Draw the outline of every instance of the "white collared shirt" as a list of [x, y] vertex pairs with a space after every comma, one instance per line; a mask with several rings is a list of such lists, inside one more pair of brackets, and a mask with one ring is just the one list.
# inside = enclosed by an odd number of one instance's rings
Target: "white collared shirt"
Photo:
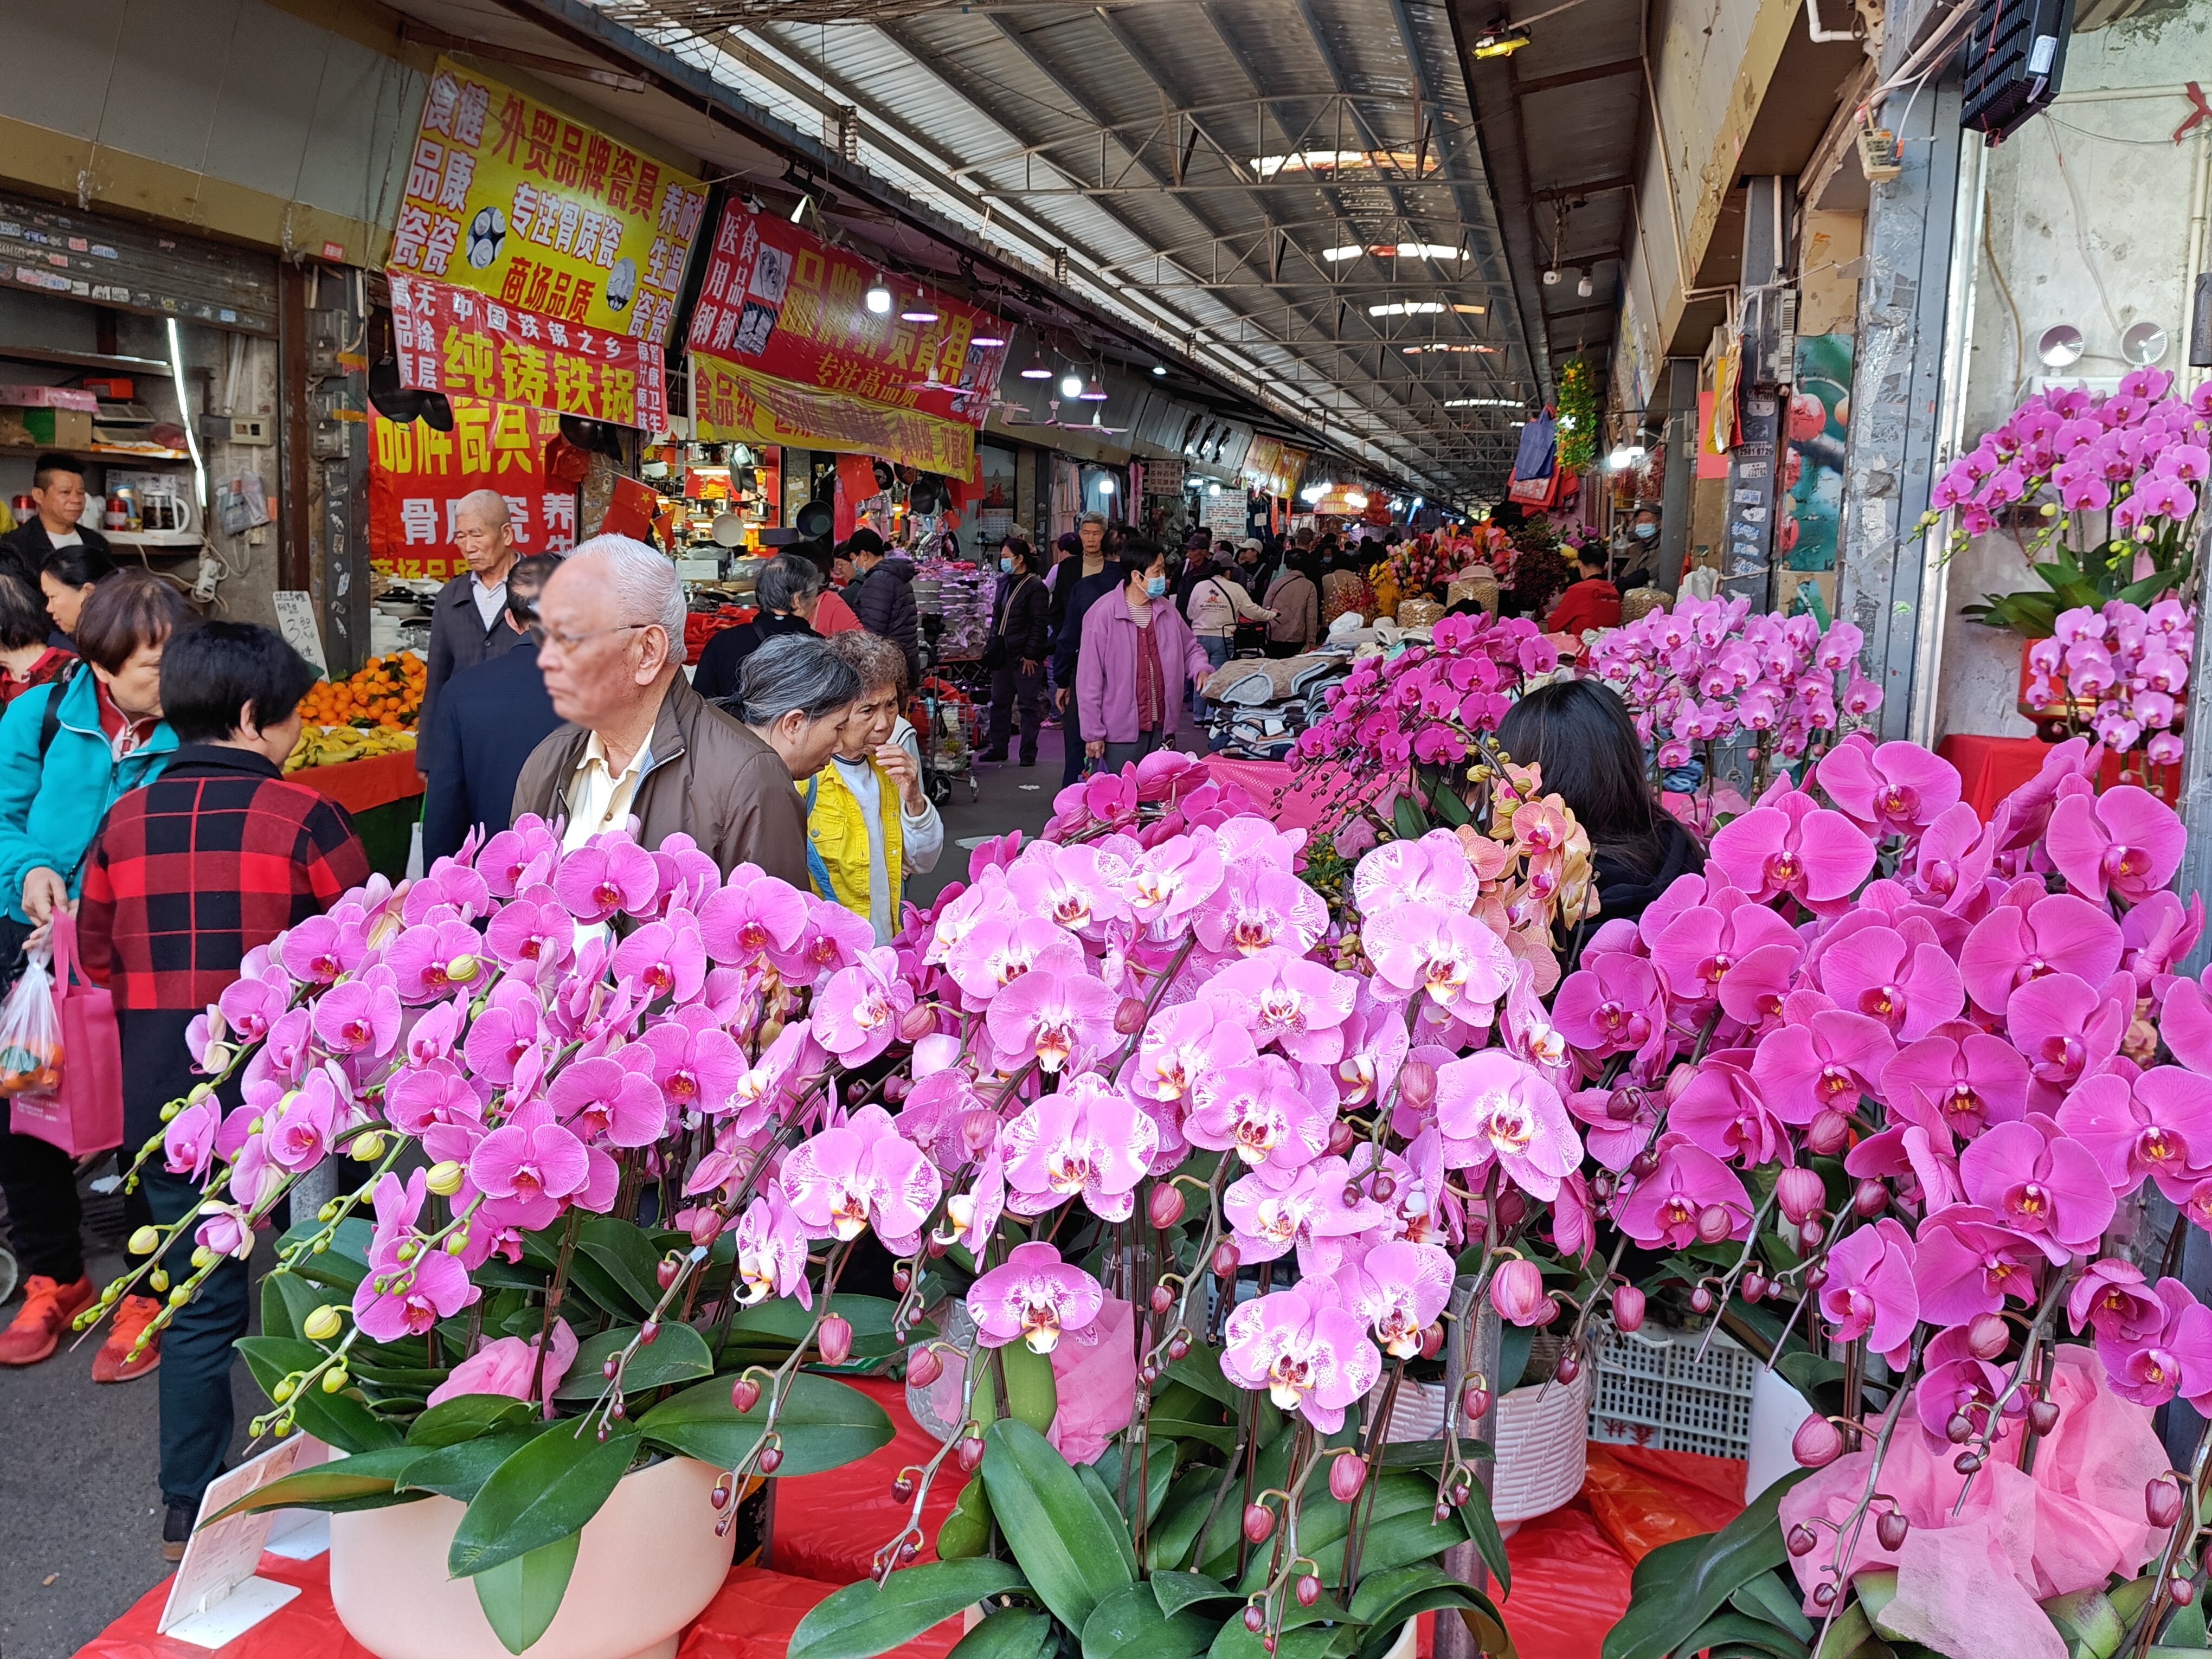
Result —
[[480, 575], [472, 574], [471, 593], [484, 628], [489, 631], [506, 605], [507, 582], [504, 578], [495, 585], [487, 586]]
[[640, 748], [619, 774], [613, 773], [600, 735], [594, 732], [589, 738], [567, 793], [568, 820], [562, 840], [563, 853], [575, 850], [598, 834], [623, 828], [631, 811], [637, 787], [651, 764], [649, 741]]

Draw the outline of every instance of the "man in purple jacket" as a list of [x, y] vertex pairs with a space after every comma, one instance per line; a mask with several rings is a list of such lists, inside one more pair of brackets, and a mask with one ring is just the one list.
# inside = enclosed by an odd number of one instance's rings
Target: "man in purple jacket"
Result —
[[1122, 585], [1094, 601], [1084, 613], [1076, 680], [1076, 701], [1085, 755], [1112, 773], [1173, 740], [1186, 675], [1202, 696], [1212, 665], [1169, 596], [1164, 555], [1155, 542], [1134, 538], [1126, 544], [1121, 563]]

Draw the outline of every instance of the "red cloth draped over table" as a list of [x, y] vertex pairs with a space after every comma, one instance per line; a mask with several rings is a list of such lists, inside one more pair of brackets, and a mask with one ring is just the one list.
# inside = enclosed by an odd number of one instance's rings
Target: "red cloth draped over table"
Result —
[[293, 781], [308, 785], [354, 815], [423, 793], [422, 777], [416, 770], [416, 752], [407, 750], [319, 767], [304, 768], [291, 775]]
[[[2008, 738], [1954, 733], [1942, 739], [1936, 751], [1960, 770], [1963, 797], [1986, 823], [2000, 799], [2035, 777], [2053, 746], [2033, 738]], [[2151, 768], [2153, 793], [2171, 805], [2179, 805], [2180, 767]], [[2121, 782], [2121, 757], [2107, 753], [2100, 774], [2100, 789], [2109, 789]]]

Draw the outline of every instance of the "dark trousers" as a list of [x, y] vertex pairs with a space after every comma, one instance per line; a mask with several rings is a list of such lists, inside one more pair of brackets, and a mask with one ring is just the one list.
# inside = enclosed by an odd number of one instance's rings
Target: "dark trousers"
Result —
[[[196, 1503], [222, 1466], [235, 1425], [230, 1378], [235, 1342], [248, 1331], [248, 1275], [246, 1263], [229, 1257], [204, 1281], [194, 1300], [178, 1310], [161, 1338], [161, 1363], [159, 1368], [161, 1487], [165, 1502]], [[161, 1106], [187, 1093], [196, 1082], [184, 1037], [196, 1011], [118, 1010], [123, 1067], [126, 1157], [160, 1129]], [[200, 1200], [199, 1186], [188, 1176], [171, 1176], [157, 1154], [141, 1172], [140, 1182], [155, 1224], [166, 1226], [191, 1212]], [[191, 1276], [194, 1236], [190, 1229], [180, 1234], [162, 1262], [173, 1284], [182, 1284]], [[234, 1087], [224, 1088], [225, 1105], [235, 1105]]]
[[8, 1206], [9, 1243], [23, 1275], [43, 1274], [64, 1285], [74, 1284], [86, 1273], [81, 1241], [81, 1206], [75, 1182], [74, 1159], [58, 1147], [38, 1137], [14, 1133], [7, 1125], [9, 1107], [0, 1101], [0, 1191], [3, 1191]]
[[1267, 659], [1288, 659], [1300, 654], [1310, 647], [1299, 641], [1282, 641], [1269, 640], [1265, 646], [1265, 655]]
[[1123, 767], [1139, 761], [1164, 746], [1167, 740], [1160, 729], [1140, 731], [1135, 741], [1126, 743], [1108, 741], [1101, 766], [1109, 775], [1118, 775]]
[[1017, 714], [1020, 720], [1021, 760], [1024, 765], [1036, 762], [1043, 714], [1044, 690], [1042, 665], [1025, 672], [1018, 662], [1002, 665], [994, 670], [990, 734], [986, 753], [992, 758], [1004, 759], [1008, 752]]

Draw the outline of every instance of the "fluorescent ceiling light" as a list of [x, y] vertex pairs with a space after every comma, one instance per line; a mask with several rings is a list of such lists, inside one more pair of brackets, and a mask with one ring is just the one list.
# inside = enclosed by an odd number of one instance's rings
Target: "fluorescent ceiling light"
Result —
[[872, 284], [865, 296], [866, 307], [870, 313], [878, 315], [884, 315], [890, 312], [893, 301], [891, 293], [879, 276]]
[[1456, 302], [1452, 305], [1451, 309], [1455, 313], [1470, 315], [1486, 315], [1486, 307], [1480, 305]]
[[1424, 353], [1480, 354], [1494, 355], [1497, 348], [1487, 344], [1431, 343], [1424, 344], [1413, 344], [1401, 347], [1401, 355], [1420, 355]]
[[1248, 164], [1261, 179], [1268, 179], [1285, 173], [1336, 171], [1344, 169], [1389, 167], [1401, 172], [1426, 173], [1436, 170], [1442, 163], [1433, 150], [1423, 156], [1412, 150], [1337, 150], [1319, 149], [1248, 158]]
[[1463, 398], [1447, 400], [1443, 406], [1449, 408], [1474, 407], [1519, 408], [1522, 405], [1520, 399], [1489, 398]]
[[1326, 260], [1334, 263], [1358, 258], [1367, 251], [1363, 245], [1349, 245], [1324, 250], [1322, 258]]
[[1438, 314], [1446, 310], [1445, 303], [1439, 301], [1402, 301], [1369, 306], [1368, 311], [1370, 317]]

